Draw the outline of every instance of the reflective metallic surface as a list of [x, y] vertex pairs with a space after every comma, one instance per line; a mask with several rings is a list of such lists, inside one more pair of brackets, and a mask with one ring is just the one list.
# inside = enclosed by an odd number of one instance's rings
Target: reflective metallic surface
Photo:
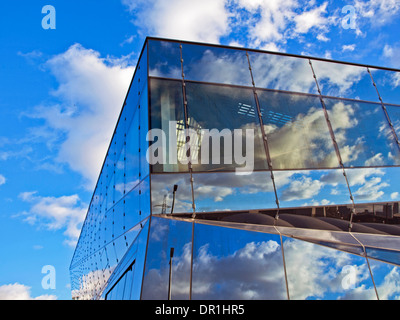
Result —
[[[337, 299], [388, 300], [397, 299], [400, 293], [400, 142], [400, 74], [398, 70], [239, 48], [148, 38], [144, 46], [102, 168], [70, 267], [72, 295], [74, 299], [128, 300], [133, 299]], [[163, 151], [149, 152], [156, 143], [166, 145]], [[253, 133], [253, 140], [248, 140], [248, 129]], [[158, 136], [148, 130], [164, 133]], [[238, 130], [247, 134], [235, 136]]]

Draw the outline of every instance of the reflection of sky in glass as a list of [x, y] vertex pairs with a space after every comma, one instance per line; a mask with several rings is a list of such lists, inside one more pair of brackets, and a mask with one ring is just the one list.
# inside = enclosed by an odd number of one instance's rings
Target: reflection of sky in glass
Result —
[[395, 142], [393, 135], [381, 106], [379, 103], [372, 103], [356, 102], [348, 100], [344, 100], [324, 98], [324, 101], [328, 110], [329, 116], [339, 148], [343, 162], [345, 167], [358, 166], [383, 166], [399, 164], [399, 149]]
[[283, 241], [290, 298], [293, 299], [323, 299], [327, 300], [346, 299], [376, 299], [375, 291], [366, 260], [365, 258], [329, 248], [297, 240], [283, 237]]
[[319, 97], [316, 96], [257, 90], [265, 132], [268, 138], [268, 144], [272, 161], [273, 168], [278, 169], [326, 168], [339, 166], [333, 145]]
[[279, 235], [257, 233], [239, 230], [196, 224], [195, 229], [195, 242], [193, 268], [193, 290], [192, 295], [193, 299], [287, 299], [280, 239]]
[[256, 87], [269, 89], [290, 91], [316, 94], [318, 93], [311, 69], [309, 65], [308, 59], [297, 58], [293, 57], [254, 52], [249, 52], [249, 57], [255, 84]]
[[[241, 176], [230, 172], [194, 174], [194, 184], [196, 211], [215, 211], [276, 208], [273, 187], [269, 172], [265, 171]], [[351, 203], [349, 191], [341, 169], [325, 170], [275, 171], [274, 175], [281, 207], [309, 206], [343, 204]], [[392, 168], [364, 168], [346, 169], [349, 182], [355, 203], [394, 201], [400, 201], [398, 187], [399, 171], [394, 167]], [[191, 195], [190, 176], [186, 174], [179, 175], [152, 175], [152, 187], [153, 213], [161, 213], [161, 206], [166, 195], [166, 203], [169, 209], [172, 204], [172, 192], [174, 184], [178, 184], [174, 212], [191, 212]], [[154, 204], [159, 206], [154, 208]]]
[[379, 100], [366, 67], [355, 66], [346, 64], [323, 61], [316, 60], [312, 60], [313, 68], [319, 84], [322, 94], [323, 95], [344, 98], [379, 102]]
[[189, 299], [191, 256], [191, 247], [192, 223], [182, 222], [176, 220], [152, 217], [151, 224], [151, 229], [146, 261], [146, 267], [143, 286], [142, 299], [168, 299], [168, 293], [170, 250], [174, 248], [172, 263], [171, 299]]
[[149, 40], [148, 44], [149, 56], [149, 76], [160, 77], [165, 77], [181, 79], [181, 74], [180, 51], [178, 43], [162, 41]]
[[384, 104], [393, 104], [400, 105], [400, 72], [370, 68], [371, 73]]
[[250, 71], [245, 51], [209, 46], [203, 46], [187, 44], [182, 45], [183, 64], [185, 79], [189, 80], [220, 83], [237, 85], [252, 86]]
[[396, 266], [372, 259], [369, 259], [370, 266], [378, 294], [380, 300], [400, 300], [400, 270], [398, 266]]

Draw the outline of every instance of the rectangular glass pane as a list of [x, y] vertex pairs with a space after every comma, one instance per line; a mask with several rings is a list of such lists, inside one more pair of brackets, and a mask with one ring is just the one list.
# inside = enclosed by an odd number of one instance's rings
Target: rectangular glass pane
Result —
[[[151, 188], [152, 214], [171, 213], [172, 209], [174, 213], [185, 213], [192, 212], [192, 200], [191, 193], [190, 174], [153, 174], [151, 177]], [[174, 196], [174, 186], [176, 186], [175, 199]]]
[[[398, 182], [400, 178], [400, 169], [396, 167], [386, 168], [362, 168], [346, 169], [349, 183], [356, 203], [369, 203], [376, 202], [382, 205], [400, 201], [400, 195], [398, 187]], [[393, 219], [398, 213], [398, 207], [393, 204], [390, 213], [382, 207], [376, 207], [373, 211], [373, 215], [377, 215], [383, 218]], [[389, 223], [395, 223], [393, 221]]]
[[266, 157], [253, 90], [245, 88], [194, 83], [186, 82], [189, 124], [192, 131], [190, 140], [191, 156], [194, 171], [210, 171], [233, 170], [240, 168], [245, 171], [249, 171], [268, 168]]
[[134, 115], [131, 123], [127, 132], [126, 141], [126, 149], [125, 180], [125, 193], [127, 193], [139, 183], [139, 121], [139, 111], [137, 110]]
[[[189, 299], [191, 264], [191, 255], [192, 223], [170, 219], [167, 219], [153, 216], [151, 221], [149, 241], [146, 262], [146, 268], [143, 283], [142, 299], [161, 300], [168, 300], [168, 295], [169, 283], [171, 283], [171, 300], [185, 300]], [[171, 248], [173, 250], [171, 258]]]
[[335, 151], [322, 106], [318, 96], [307, 95], [261, 90], [257, 90], [264, 127], [268, 140], [269, 149], [272, 161], [272, 165], [274, 169], [294, 169], [338, 167], [339, 163]]
[[[274, 172], [277, 189], [281, 208], [307, 207], [318, 206], [343, 205], [351, 203], [350, 195], [341, 169], [332, 169], [330, 170], [312, 170], [290, 171], [278, 171]], [[350, 209], [346, 209], [347, 214], [343, 213], [339, 215], [347, 220], [349, 219]], [[329, 211], [321, 215], [325, 217], [335, 215]]]
[[394, 128], [396, 134], [399, 139], [400, 135], [400, 104], [399, 106], [389, 105], [385, 105], [388, 113], [389, 118], [391, 123]]
[[318, 92], [311, 68], [308, 59], [267, 53], [255, 52], [249, 52], [249, 57], [255, 84], [256, 87], [278, 90], [292, 91], [297, 92], [318, 94]]
[[210, 46], [187, 44], [182, 44], [183, 63], [185, 79], [204, 82], [208, 82], [228, 84], [248, 86], [252, 86], [251, 75], [249, 70], [249, 66], [245, 50], [232, 49]]
[[370, 68], [371, 73], [378, 90], [379, 94], [382, 99], [384, 104], [391, 104], [400, 105], [400, 71], [394, 71]]
[[266, 234], [200, 224], [195, 224], [194, 234], [192, 294], [192, 299], [199, 300], [257, 300], [261, 299], [286, 300], [287, 296], [280, 237], [275, 234]]
[[179, 43], [157, 40], [148, 40], [149, 60], [149, 76], [156, 77], [172, 78], [181, 79], [182, 77], [180, 57], [180, 52]]
[[352, 65], [340, 63], [316, 60], [312, 60], [313, 68], [322, 93], [323, 95], [342, 98], [346, 98], [369, 101], [379, 102], [378, 96], [366, 67]]
[[395, 142], [393, 134], [380, 104], [328, 98], [324, 98], [325, 103], [340, 152], [344, 166], [351, 167], [389, 166], [399, 164], [400, 154], [399, 149]]
[[[255, 171], [247, 175], [238, 175], [232, 172], [198, 173], [193, 175], [194, 179], [194, 195], [196, 208], [196, 212], [230, 211], [243, 210], [276, 209], [276, 205], [274, 191], [272, 182], [270, 172], [266, 171]], [[186, 188], [187, 193], [190, 189]]]
[[379, 300], [397, 300], [400, 292], [399, 277], [399, 267], [394, 265], [371, 259], [369, 259], [370, 266], [377, 292], [378, 292]]
[[[151, 122], [150, 126], [154, 134], [152, 137], [153, 142], [149, 143], [156, 149], [156, 143], [161, 144], [159, 152], [149, 153], [149, 160], [153, 163], [152, 168], [152, 172], [180, 172], [188, 171], [188, 164], [182, 164], [178, 161], [179, 155], [185, 152], [183, 148], [185, 140], [184, 133], [184, 114], [182, 88], [182, 81], [150, 79], [150, 93], [151, 97], [150, 101]], [[163, 152], [165, 159], [160, 154]], [[180, 141], [177, 140], [180, 136]]]
[[321, 246], [304, 241], [283, 237], [283, 248], [285, 257], [287, 274], [289, 295], [291, 300], [335, 300], [339, 299], [344, 300], [375, 300], [377, 299], [366, 259], [362, 257], [323, 246]]
[[141, 231], [134, 244], [132, 244], [137, 246], [137, 252], [135, 265], [133, 278], [133, 282], [131, 294], [131, 300], [141, 300], [141, 293], [143, 276], [144, 270], [145, 258], [147, 243], [149, 229], [149, 225], [148, 220], [143, 226]]
[[139, 172], [140, 176], [140, 180], [144, 179], [149, 174], [150, 170], [150, 165], [146, 157], [146, 154], [149, 147], [149, 143], [147, 139], [147, 135], [149, 130], [149, 111], [147, 85], [146, 85], [141, 93], [141, 97], [139, 107], [139, 152], [140, 170]]

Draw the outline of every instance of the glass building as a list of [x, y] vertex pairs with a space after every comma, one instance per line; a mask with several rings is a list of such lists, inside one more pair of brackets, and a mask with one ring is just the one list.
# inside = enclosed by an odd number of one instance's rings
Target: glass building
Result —
[[147, 37], [97, 182], [70, 267], [72, 299], [358, 299], [398, 299], [400, 295], [400, 167], [400, 70], [248, 49]]

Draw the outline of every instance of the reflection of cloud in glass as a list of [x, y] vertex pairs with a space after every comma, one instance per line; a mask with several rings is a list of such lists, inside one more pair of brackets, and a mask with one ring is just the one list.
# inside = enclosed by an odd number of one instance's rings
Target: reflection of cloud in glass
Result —
[[[370, 276], [369, 270], [365, 259], [360, 257], [343, 252], [301, 241], [287, 238], [284, 242], [284, 248], [289, 287], [290, 299], [376, 299], [374, 288]], [[346, 275], [344, 267], [349, 265], [352, 266], [356, 277], [356, 282], [353, 287], [343, 288], [342, 282]]]

